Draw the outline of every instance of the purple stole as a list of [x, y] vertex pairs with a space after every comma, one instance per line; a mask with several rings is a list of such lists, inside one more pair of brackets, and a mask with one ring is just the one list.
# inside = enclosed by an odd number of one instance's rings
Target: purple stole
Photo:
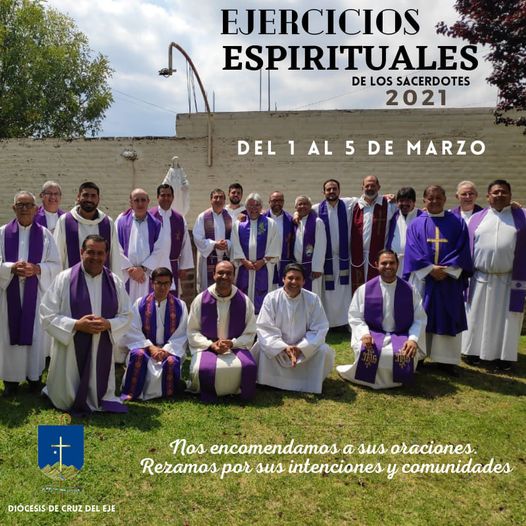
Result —
[[[526, 296], [526, 217], [524, 209], [518, 208], [511, 208], [514, 224], [517, 231], [516, 242], [512, 272], [512, 277], [509, 307], [510, 312], [523, 313]], [[474, 255], [474, 244], [475, 232], [488, 212], [489, 207], [471, 216], [468, 227], [470, 239], [470, 246], [472, 255]]]
[[[25, 279], [23, 298], [20, 298], [19, 277], [14, 274], [6, 290], [7, 298], [8, 322], [10, 341], [10, 345], [33, 345], [33, 333], [36, 309], [36, 304], [38, 292], [38, 276], [33, 276]], [[5, 260], [9, 262], [18, 262], [19, 236], [19, 225], [16, 219], [7, 224], [4, 231], [5, 237], [4, 242]], [[36, 264], [40, 263], [43, 255], [44, 241], [43, 227], [33, 222], [30, 228], [29, 239], [28, 262]]]
[[[156, 304], [154, 294], [151, 293], [141, 299], [138, 306], [139, 313], [142, 321], [142, 329], [144, 336], [157, 346], [163, 346], [178, 328], [182, 315], [182, 309], [181, 302], [171, 290], [168, 295], [165, 315], [163, 341], [157, 343], [157, 325]], [[129, 399], [138, 398], [143, 390], [147, 372], [147, 365], [150, 358], [144, 349], [132, 349], [130, 353], [121, 399]], [[171, 355], [162, 361], [162, 397], [170, 397], [175, 394], [180, 377], [180, 356]]]
[[[400, 210], [397, 210], [391, 219], [389, 223], [388, 233], [385, 248], [391, 250], [392, 248], [392, 244], [394, 236], [396, 229], [398, 219], [400, 215]], [[417, 209], [416, 217], [418, 217], [423, 213], [421, 209]]]
[[[79, 238], [79, 226], [77, 221], [69, 211], [65, 215], [65, 233], [68, 261], [68, 267], [72, 267], [80, 262], [80, 248], [81, 244]], [[105, 238], [108, 243], [108, 253], [105, 265], [110, 268], [111, 235], [111, 226], [108, 218], [106, 215], [98, 224], [99, 235]]]
[[[305, 272], [305, 283], [303, 288], [312, 292], [312, 258], [314, 250], [316, 235], [316, 224], [317, 214], [312, 210], [307, 217], [304, 231], [303, 242], [302, 259], [300, 263], [303, 265]], [[295, 225], [295, 235], [297, 236], [298, 225]]]
[[[217, 400], [217, 395], [215, 389], [215, 382], [216, 366], [218, 355], [214, 352], [208, 349], [201, 352], [199, 371], [199, 376], [201, 396], [201, 400], [205, 402], [213, 402]], [[217, 324], [218, 320], [217, 307], [217, 299], [207, 290], [202, 293], [201, 300], [201, 332], [205, 337], [214, 342], [218, 340]], [[257, 371], [257, 367], [253, 357], [247, 349], [232, 349], [242, 364], [241, 377], [241, 397], [248, 400], [254, 396]], [[228, 339], [236, 338], [242, 335], [246, 326], [246, 297], [239, 289], [230, 301], [229, 312]]]
[[[133, 210], [129, 208], [122, 216], [118, 223], [118, 235], [119, 241], [123, 249], [124, 254], [128, 257], [130, 233], [134, 219]], [[148, 212], [147, 212], [145, 220], [147, 221], [148, 231], [148, 237], [150, 252], [153, 252], [154, 245], [159, 236], [161, 228], [161, 223]]]
[[[256, 314], [258, 314], [265, 296], [268, 292], [268, 270], [265, 264], [260, 270], [256, 272], [255, 278], [254, 305]], [[268, 234], [268, 218], [263, 215], [259, 215], [257, 222], [256, 260], [264, 259], [266, 250]], [[251, 225], [251, 221], [247, 215], [245, 220], [238, 223], [238, 231], [240, 244], [246, 259], [249, 259], [249, 245]], [[243, 265], [239, 265], [236, 285], [243, 293], [248, 294], [249, 272]]]
[[[427, 275], [425, 279], [425, 289], [423, 295], [423, 304], [428, 317], [426, 331], [431, 333], [454, 336], [467, 328], [464, 298], [464, 291], [467, 286], [467, 278], [472, 272], [472, 260], [469, 248], [469, 237], [466, 223], [453, 214], [446, 211], [443, 217], [431, 216], [426, 212], [412, 222], [407, 230], [406, 247], [404, 258], [404, 279], [408, 279], [410, 273], [434, 264], [460, 267], [464, 271], [459, 279], [448, 277], [442, 281], [438, 281]], [[436, 237], [438, 228], [438, 241]]]
[[[382, 324], [383, 320], [383, 300], [379, 276], [365, 283], [365, 294], [364, 319], [368, 326], [374, 342], [372, 349], [368, 350], [362, 345], [354, 378], [374, 385], [385, 335]], [[413, 378], [413, 360], [402, 356], [400, 351], [408, 337], [408, 332], [413, 322], [413, 294], [411, 286], [401, 279], [397, 278], [394, 300], [395, 331], [390, 334], [393, 351], [393, 382], [408, 384]]]
[[[35, 222], [40, 225], [47, 228], [48, 227], [47, 223], [47, 219], [45, 214], [45, 210], [43, 206], [39, 206], [34, 218], [34, 222]], [[63, 210], [59, 209], [57, 211], [57, 216], [59, 217], [65, 213]]]
[[[450, 212], [457, 216], [458, 218], [462, 219], [461, 211], [461, 207], [459, 206], [456, 207], [451, 209]], [[483, 210], [483, 208], [477, 204], [475, 204], [474, 207], [473, 214], [474, 214]]]
[[[205, 238], [215, 240], [214, 219], [213, 210], [210, 208], [204, 212], [204, 228]], [[206, 262], [207, 268], [207, 286], [213, 285], [213, 275], [215, 267], [218, 261], [215, 248], [209, 255]], [[224, 208], [221, 213], [222, 215], [225, 227], [225, 237], [228, 241], [231, 235], [232, 223], [232, 219], [229, 213]], [[225, 254], [222, 259], [227, 260], [229, 259]]]
[[[171, 210], [170, 220], [171, 234], [171, 246], [169, 258], [170, 258], [171, 271], [172, 271], [176, 294], [178, 293], [178, 281], [179, 259], [181, 253], [185, 230], [185, 225], [183, 216], [175, 211]], [[158, 207], [154, 207], [148, 211], [162, 223], [163, 220]]]
[[[286, 265], [293, 261], [294, 237], [294, 224], [292, 220], [292, 217], [288, 212], [282, 211], [283, 217], [282, 248], [280, 262], [276, 265], [274, 269], [273, 283], [281, 287], [283, 283], [283, 275]], [[266, 217], [271, 217], [271, 211], [267, 210], [265, 214]]]
[[[349, 285], [349, 236], [346, 207], [342, 200], [338, 200], [337, 210], [339, 230], [339, 283], [345, 285]], [[327, 238], [327, 243], [324, 270], [325, 290], [335, 290], [333, 264], [332, 245], [328, 212], [328, 205], [326, 199], [320, 203], [318, 210], [319, 217], [324, 221]]]
[[[79, 377], [80, 381], [75, 400], [71, 409], [75, 413], [85, 414], [91, 412], [87, 402], [89, 386], [92, 355], [92, 341], [93, 335], [79, 331], [74, 334], [74, 344]], [[106, 394], [113, 357], [113, 346], [108, 331], [100, 332], [100, 338], [96, 354], [96, 375], [98, 404], [103, 410], [113, 412], [127, 412], [127, 408], [118, 403], [102, 401], [102, 397]], [[71, 268], [70, 281], [70, 301], [71, 317], [77, 320], [93, 312], [84, 273], [80, 263]], [[101, 316], [108, 320], [114, 318], [118, 311], [118, 299], [116, 287], [111, 272], [103, 266]]]

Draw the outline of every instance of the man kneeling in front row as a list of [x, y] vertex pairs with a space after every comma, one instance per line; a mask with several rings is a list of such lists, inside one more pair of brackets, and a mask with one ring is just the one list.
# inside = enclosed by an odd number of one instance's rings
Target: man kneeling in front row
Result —
[[378, 255], [377, 266], [380, 275], [359, 287], [353, 297], [349, 311], [349, 321], [352, 331], [351, 344], [355, 353], [355, 362], [351, 365], [338, 366], [337, 370], [341, 377], [352, 382], [376, 389], [396, 387], [411, 382], [418, 360], [425, 357], [426, 344], [425, 333], [427, 318], [418, 292], [403, 280], [397, 277], [398, 259], [396, 253], [390, 250], [381, 250]]
[[187, 344], [187, 309], [185, 303], [178, 299], [175, 292], [170, 290], [173, 274], [168, 268], [160, 267], [153, 270], [151, 277], [154, 291], [135, 301], [132, 311], [133, 317], [130, 329], [121, 340], [120, 344], [127, 347], [130, 351], [127, 357], [127, 369], [123, 379], [122, 400], [139, 399], [146, 400], [154, 398], [174, 396], [179, 386], [181, 366], [184, 360]]
[[253, 305], [249, 298], [233, 285], [235, 269], [231, 261], [222, 261], [216, 264], [213, 277], [215, 283], [197, 296], [191, 304], [188, 322], [188, 341], [192, 357], [190, 368], [190, 391], [201, 393], [201, 400], [205, 402], [216, 402], [217, 396], [240, 393], [242, 398], [249, 399], [255, 394], [256, 372], [256, 363], [248, 350], [253, 343], [256, 330], [256, 323]]
[[321, 393], [323, 382], [333, 368], [335, 353], [324, 341], [329, 328], [329, 324], [318, 295], [304, 289], [305, 277], [303, 266], [297, 263], [290, 263], [284, 269], [283, 287], [270, 293], [265, 297], [257, 322], [257, 330], [258, 340], [251, 351], [258, 362], [258, 383], [286, 390], [315, 393]]

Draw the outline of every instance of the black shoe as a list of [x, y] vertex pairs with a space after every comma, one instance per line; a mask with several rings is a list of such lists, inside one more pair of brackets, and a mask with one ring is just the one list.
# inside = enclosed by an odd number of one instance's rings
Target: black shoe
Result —
[[508, 372], [512, 370], [512, 363], [511, 361], [503, 360], [497, 360], [497, 362], [495, 366], [495, 370], [498, 371]]
[[5, 398], [13, 397], [17, 395], [19, 384], [18, 382], [8, 382], [4, 381], [4, 391], [2, 396]]
[[481, 361], [479, 356], [472, 356], [470, 355], [465, 357], [465, 362], [470, 365], [474, 366], [476, 365], [480, 365]]
[[29, 380], [28, 381], [29, 388], [29, 392], [33, 394], [39, 394], [43, 387], [43, 383], [42, 385], [41, 379], [35, 381]]
[[438, 363], [440, 370], [449, 376], [454, 377], [459, 377], [460, 375], [458, 368], [455, 364], [440, 363], [439, 364]]

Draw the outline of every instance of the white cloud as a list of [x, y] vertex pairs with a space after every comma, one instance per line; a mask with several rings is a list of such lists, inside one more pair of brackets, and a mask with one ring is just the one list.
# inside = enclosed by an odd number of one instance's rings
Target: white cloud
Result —
[[[188, 112], [185, 66], [183, 57], [174, 52], [174, 66], [178, 71], [172, 78], [165, 79], [158, 76], [158, 70], [167, 66], [169, 42], [176, 41], [189, 53], [200, 74], [212, 105], [212, 92], [216, 93], [216, 111], [258, 110], [259, 106], [259, 71], [224, 71], [223, 45], [342, 45], [405, 46], [427, 45], [434, 49], [439, 45], [465, 46], [465, 41], [449, 39], [436, 34], [434, 27], [440, 19], [450, 23], [457, 19], [452, 2], [429, 2], [425, 0], [406, 0], [374, 2], [367, 0], [355, 0], [351, 8], [362, 10], [362, 16], [351, 24], [353, 28], [364, 28], [364, 9], [373, 9], [373, 20], [381, 9], [419, 9], [420, 32], [412, 36], [384, 36], [373, 26], [374, 34], [348, 37], [339, 32], [336, 36], [282, 35], [221, 35], [222, 19], [221, 9], [238, 9], [238, 23], [240, 28], [247, 28], [247, 9], [294, 9], [302, 13], [308, 9], [320, 9], [320, 2], [311, 0], [297, 1], [293, 0], [281, 1], [200, 0], [191, 2], [187, 0], [48, 0], [48, 5], [72, 17], [81, 31], [87, 35], [92, 49], [107, 55], [115, 72], [112, 81], [115, 101], [103, 124], [103, 135], [174, 135], [174, 112]], [[375, 108], [385, 107], [385, 89], [353, 87], [349, 81], [353, 74], [371, 75], [370, 71], [289, 71], [282, 69], [271, 73], [271, 110], [276, 103], [278, 110], [295, 109]], [[492, 105], [497, 93], [483, 81], [491, 69], [482, 60], [483, 53], [479, 51], [479, 68], [471, 74], [472, 88], [448, 89], [448, 106]], [[333, 0], [329, 6], [338, 11], [349, 9], [349, 1]], [[267, 107], [266, 82], [267, 74], [263, 71], [263, 109]], [[198, 92], [198, 107], [202, 112], [204, 105]], [[466, 73], [451, 72], [458, 76]], [[399, 76], [405, 72], [392, 72]]]

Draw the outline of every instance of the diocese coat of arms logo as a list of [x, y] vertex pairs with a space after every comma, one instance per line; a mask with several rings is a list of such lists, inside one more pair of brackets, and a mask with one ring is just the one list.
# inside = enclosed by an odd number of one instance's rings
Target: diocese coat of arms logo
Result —
[[38, 428], [38, 463], [39, 467], [44, 474], [52, 479], [63, 481], [75, 477], [83, 466], [84, 462], [84, 427], [80, 425], [62, 425], [54, 426], [40, 425]]

